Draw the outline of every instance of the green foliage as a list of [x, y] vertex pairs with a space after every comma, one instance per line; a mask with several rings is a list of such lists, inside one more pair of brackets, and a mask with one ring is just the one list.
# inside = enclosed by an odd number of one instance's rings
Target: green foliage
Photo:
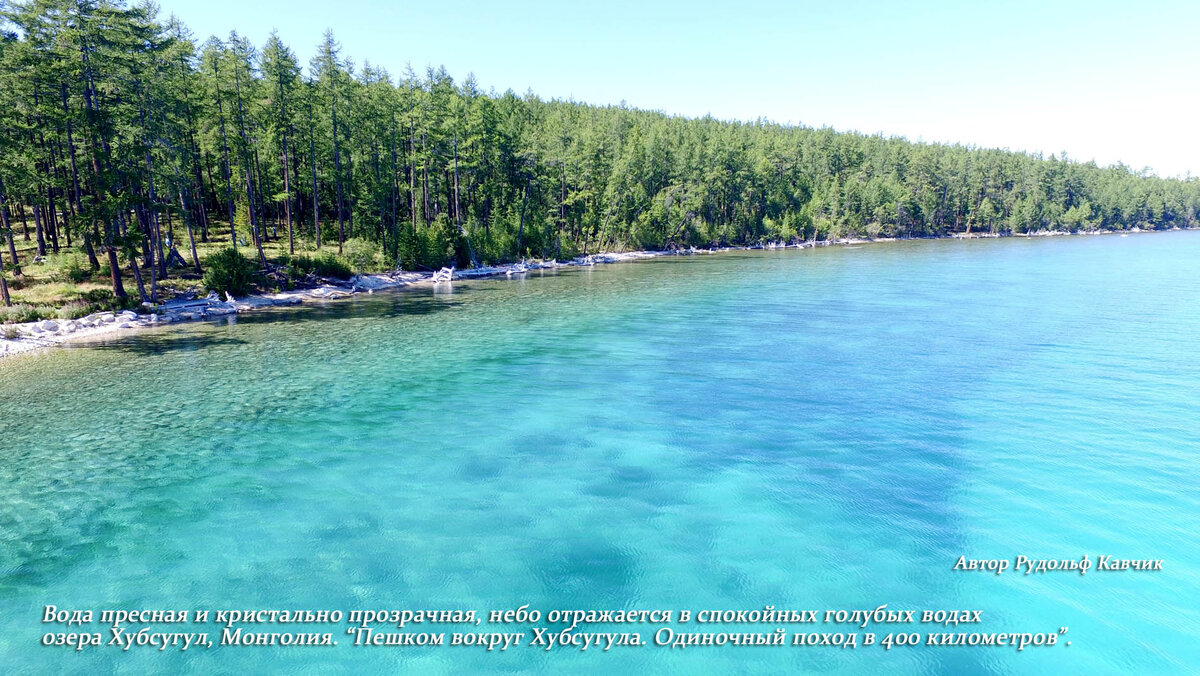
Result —
[[11, 306], [0, 306], [0, 323], [22, 323], [55, 318], [57, 317], [57, 312], [54, 308], [24, 304], [15, 304]]
[[205, 261], [205, 272], [203, 278], [204, 287], [221, 295], [228, 293], [234, 296], [246, 295], [252, 289], [255, 267], [253, 263], [234, 248], [230, 247], [209, 256]]
[[106, 307], [114, 301], [114, 297], [112, 292], [106, 289], [96, 289], [85, 292], [81, 294], [81, 301], [88, 303]]
[[78, 301], [72, 301], [59, 308], [56, 314], [57, 318], [67, 320], [81, 318], [101, 309], [95, 304]]
[[769, 242], [775, 242], [790, 243], [798, 238], [798, 234], [795, 224], [798, 219], [798, 215], [790, 213], [786, 213], [778, 221], [768, 216], [764, 218], [765, 239]]
[[47, 264], [51, 269], [50, 276], [52, 280], [61, 282], [80, 283], [87, 280], [93, 275], [85, 257], [76, 253], [65, 253], [48, 257]]
[[379, 249], [378, 245], [368, 240], [360, 238], [353, 238], [343, 242], [343, 257], [352, 269], [360, 274], [372, 271], [377, 268], [376, 255]]
[[348, 264], [329, 252], [321, 252], [311, 256], [303, 254], [292, 256], [286, 259], [288, 267], [291, 269], [293, 277], [300, 279], [310, 274], [322, 277], [346, 280], [354, 275]]
[[97, 306], [97, 311], [104, 310], [112, 310], [117, 311], [126, 310], [130, 310], [141, 313], [143, 310], [138, 298], [135, 296], [127, 296], [119, 298], [115, 298], [108, 303]]
[[415, 231], [408, 227], [402, 229], [399, 236], [399, 259], [404, 270], [425, 270], [438, 269], [445, 266], [469, 267], [470, 263], [469, 253], [465, 240], [457, 227], [443, 214], [439, 214], [429, 226], [422, 225]]
[[[325, 253], [290, 258], [289, 276], [341, 277], [396, 264], [410, 270], [469, 265], [472, 250], [481, 261], [498, 263], [526, 257], [565, 257], [598, 251], [826, 240], [849, 236], [917, 237], [966, 232], [1013, 234], [1049, 230], [1200, 227], [1200, 181], [1161, 178], [1120, 165], [1103, 167], [1054, 156], [934, 144], [764, 122], [740, 123], [525, 96], [486, 93], [472, 78], [456, 83], [443, 68], [395, 75], [365, 64], [357, 69], [330, 32], [323, 37], [305, 78], [295, 53], [273, 34], [262, 51], [237, 34], [195, 45], [182, 24], [160, 19], [152, 3], [64, 2], [3, 2], [0, 67], [0, 188], [12, 213], [20, 196], [61, 195], [53, 208], [42, 202], [42, 250], [88, 239], [107, 265], [107, 250], [119, 251], [116, 268], [94, 276], [82, 255], [72, 252], [50, 260], [51, 277], [67, 284], [110, 275], [130, 287], [131, 261], [147, 277], [142, 260], [168, 213], [179, 244], [190, 226], [201, 242], [227, 242], [232, 227], [240, 240], [278, 249], [285, 240], [343, 242], [344, 260]], [[222, 251], [204, 282], [211, 288], [243, 293], [250, 289], [253, 265]], [[46, 278], [36, 274], [11, 280], [13, 291]], [[118, 306], [137, 301], [110, 299], [83, 302]], [[73, 152], [68, 179], [63, 152]]]
[[408, 270], [418, 270], [422, 265], [423, 256], [422, 249], [422, 240], [414, 230], [406, 224], [399, 230], [397, 250], [399, 267]]
[[445, 266], [453, 266], [465, 268], [470, 266], [469, 254], [463, 237], [457, 225], [452, 222], [445, 214], [440, 214], [431, 226], [427, 248], [429, 266], [439, 268]]

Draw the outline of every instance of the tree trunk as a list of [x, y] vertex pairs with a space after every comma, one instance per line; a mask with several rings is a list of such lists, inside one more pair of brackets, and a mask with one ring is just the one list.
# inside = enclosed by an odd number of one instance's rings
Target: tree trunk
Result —
[[2, 183], [0, 183], [0, 226], [4, 230], [12, 263], [16, 269], [16, 274], [20, 274], [19, 261], [16, 249], [10, 220], [10, 216], [3, 189]]
[[[194, 130], [195, 124], [187, 88], [183, 87], [183, 93], [185, 106], [188, 141], [188, 150], [190, 155], [194, 184], [191, 188], [193, 195], [193, 202], [197, 212], [197, 220], [201, 229], [201, 241], [208, 242], [208, 232], [206, 210], [203, 197], [204, 191], [203, 176], [199, 165], [200, 153], [196, 143]], [[193, 258], [199, 272], [199, 263], [195, 256], [194, 237], [188, 222], [189, 236], [192, 240]], [[182, 72], [190, 72], [181, 55], [180, 64]], [[181, 203], [183, 198], [182, 191], [180, 191]], [[209, 171], [209, 178], [211, 184], [211, 171]]]
[[[149, 214], [150, 220], [151, 249], [157, 258], [156, 270], [152, 270], [151, 300], [157, 302], [156, 291], [158, 278], [167, 278], [167, 267], [162, 243], [161, 224], [157, 211], [153, 211]], [[149, 203], [153, 205], [157, 204], [157, 199], [153, 177], [153, 163], [151, 153], [148, 146], [145, 154], [146, 176]], [[150, 132], [147, 126], [145, 109], [149, 104], [148, 100], [140, 110], [141, 124], [144, 132], [148, 137]]]
[[[54, 191], [52, 187], [47, 187], [47, 201], [48, 207], [47, 214], [48, 230], [52, 251], [56, 254], [60, 252], [60, 247], [58, 234], [57, 211], [54, 198]], [[51, 174], [57, 173], [52, 170]]]
[[408, 169], [409, 185], [409, 198], [413, 233], [415, 234], [417, 229], [417, 204], [415, 190], [415, 172], [416, 168], [415, 143], [415, 131], [412, 123], [410, 119], [410, 127], [409, 152], [410, 160]]
[[454, 190], [453, 203], [456, 222], [462, 230], [462, 221], [459, 209], [459, 170], [457, 146], [458, 145], [457, 128], [454, 132], [453, 148], [454, 170]]
[[248, 151], [249, 143], [246, 135], [243, 102], [240, 89], [240, 77], [239, 70], [235, 64], [235, 83], [238, 106], [238, 114], [239, 132], [243, 146], [243, 160], [246, 178], [246, 192], [248, 203], [248, 217], [250, 222], [251, 234], [259, 256], [261, 265], [266, 269], [267, 265], [262, 244], [262, 236], [259, 219], [256, 213], [254, 179]]
[[83, 232], [84, 248], [89, 260], [89, 264], [93, 272], [100, 270], [100, 264], [96, 254], [95, 248], [92, 240], [91, 233], [85, 226]]
[[283, 122], [283, 154], [282, 161], [283, 181], [285, 197], [284, 202], [284, 208], [289, 244], [289, 255], [294, 254], [294, 240], [291, 191], [290, 186], [290, 171], [289, 136], [291, 125], [287, 111], [287, 100], [283, 85], [282, 72], [277, 70], [276, 82], [280, 105], [280, 117]]
[[149, 301], [146, 291], [142, 275], [138, 265], [137, 264], [136, 256], [130, 255], [129, 260], [131, 271], [135, 279], [139, 294], [140, 302], [145, 303]]
[[189, 210], [185, 200], [183, 191], [179, 190], [179, 195], [185, 226], [187, 231], [192, 258], [194, 268], [197, 274], [202, 274], [201, 266], [198, 257], [192, 225], [188, 216]]
[[214, 80], [217, 90], [216, 98], [220, 123], [223, 157], [223, 164], [224, 178], [226, 182], [226, 194], [228, 206], [228, 215], [231, 243], [235, 251], [238, 246], [236, 234], [231, 179], [231, 168], [230, 164], [225, 121], [220, 93], [218, 65], [214, 59]]
[[431, 211], [429, 201], [429, 189], [428, 172], [429, 166], [427, 150], [427, 136], [423, 133], [422, 142], [422, 149], [425, 156], [423, 159], [423, 213], [427, 227], [431, 222]]
[[391, 148], [391, 220], [393, 244], [392, 258], [394, 262], [398, 256], [399, 246], [398, 204], [399, 196], [399, 188], [398, 161], [396, 143], [396, 123], [395, 110], [393, 109], [391, 114], [392, 122], [390, 144]]
[[354, 166], [352, 148], [351, 132], [347, 129], [345, 142], [352, 149], [346, 153], [347, 165], [347, 171], [346, 184], [350, 187], [346, 195], [345, 201], [346, 223], [346, 239], [354, 238], [354, 193], [353, 189], [354, 183]]
[[289, 243], [289, 254], [294, 254], [294, 237], [291, 206], [291, 196], [289, 174], [289, 155], [287, 134], [285, 130], [284, 139], [283, 175], [285, 192], [285, 202], [284, 207]]
[[337, 198], [339, 232], [338, 253], [342, 253], [345, 236], [344, 213], [344, 200], [340, 153], [337, 131], [336, 87], [331, 81], [332, 124], [332, 130]]
[[258, 219], [260, 242], [272, 239], [277, 238], [277, 233], [273, 226], [271, 234], [267, 236], [267, 201], [265, 193], [262, 188], [262, 177], [260, 160], [257, 145], [255, 145], [253, 153], [254, 157], [254, 168], [255, 190], [257, 198], [258, 212]]
[[525, 218], [527, 199], [528, 199], [530, 183], [528, 179], [525, 187], [520, 216], [516, 256], [523, 258], [522, 248], [523, 228]]
[[46, 244], [44, 232], [43, 220], [40, 207], [35, 199], [31, 199], [32, 207], [35, 223], [37, 246], [37, 255], [43, 258], [46, 254]]
[[[207, 209], [204, 205], [211, 204], [215, 210], [219, 203], [215, 193], [216, 189], [211, 170], [212, 168], [212, 163], [209, 159], [208, 151], [204, 150], [204, 160], [205, 172], [208, 177], [208, 187], [207, 191], [203, 191], [203, 182], [201, 185], [204, 200], [201, 205], [206, 215]], [[206, 243], [209, 241], [209, 234], [207, 217], [203, 220], [202, 241]]]
[[319, 217], [318, 188], [318, 181], [315, 148], [315, 141], [312, 112], [311, 100], [308, 107], [309, 119], [310, 143], [310, 154], [312, 173], [312, 191], [313, 215], [316, 249], [321, 249], [321, 227]]
[[53, 197], [53, 189], [47, 189], [47, 209], [45, 213], [46, 229], [49, 236], [48, 241], [51, 247], [51, 251], [56, 254], [60, 253], [60, 248], [58, 235], [57, 212]]
[[107, 257], [109, 265], [114, 297], [121, 299], [126, 298], [127, 294], [124, 288], [121, 275], [117, 253], [114, 247], [110, 245], [107, 248]]

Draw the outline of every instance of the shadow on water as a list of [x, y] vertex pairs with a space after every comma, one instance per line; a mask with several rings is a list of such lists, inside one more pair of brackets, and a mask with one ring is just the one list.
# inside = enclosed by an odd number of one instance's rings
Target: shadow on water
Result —
[[322, 304], [305, 305], [299, 308], [277, 309], [237, 316], [236, 323], [256, 324], [328, 322], [343, 319], [385, 319], [406, 316], [427, 316], [454, 309], [462, 305], [463, 301], [449, 299], [443, 296], [418, 296], [402, 293], [380, 293]]
[[[454, 309], [462, 305], [463, 301], [450, 299], [444, 296], [417, 296], [411, 293], [390, 293], [386, 292], [323, 304], [314, 304], [290, 308], [271, 308], [264, 311], [216, 318], [201, 323], [180, 325], [180, 327], [217, 326], [242, 324], [247, 325], [296, 324], [328, 322], [346, 319], [388, 319], [406, 316], [423, 317]], [[225, 347], [245, 345], [250, 341], [232, 336], [191, 332], [174, 331], [169, 330], [147, 334], [143, 333], [112, 339], [103, 339], [63, 345], [71, 349], [103, 350], [148, 356], [180, 352], [193, 352], [213, 347]]]
[[244, 340], [227, 336], [205, 335], [157, 335], [153, 336], [132, 336], [113, 341], [86, 343], [67, 346], [74, 349], [110, 350], [142, 355], [157, 355], [182, 351], [198, 351], [206, 348], [222, 346], [242, 345], [248, 342]]

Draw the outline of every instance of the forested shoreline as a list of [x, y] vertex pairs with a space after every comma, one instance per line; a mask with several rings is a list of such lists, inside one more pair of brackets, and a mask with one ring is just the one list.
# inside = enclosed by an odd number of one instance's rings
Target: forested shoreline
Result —
[[329, 32], [306, 69], [275, 34], [260, 48], [236, 34], [199, 42], [175, 18], [161, 19], [152, 5], [90, 0], [33, 0], [3, 4], [0, 40], [0, 223], [4, 237], [2, 292], [40, 258], [75, 251], [82, 263], [73, 276], [103, 278], [114, 299], [156, 300], [166, 279], [200, 275], [214, 247], [236, 247], [266, 271], [305, 260], [305, 252], [337, 251], [358, 268], [426, 269], [616, 251], [830, 240], [845, 237], [927, 237], [959, 234], [1197, 227], [1200, 179], [1166, 179], [1133, 170], [1008, 151], [935, 144], [765, 122], [732, 122], [486, 91], [470, 77], [457, 83], [441, 68], [395, 75], [366, 63], [357, 66]]

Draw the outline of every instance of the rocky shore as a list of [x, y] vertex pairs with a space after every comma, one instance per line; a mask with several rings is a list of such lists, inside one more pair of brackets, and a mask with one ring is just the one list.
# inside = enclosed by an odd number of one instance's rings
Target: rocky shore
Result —
[[144, 308], [141, 314], [128, 310], [117, 312], [102, 312], [75, 319], [44, 320], [0, 326], [0, 358], [58, 345], [62, 343], [144, 328], [183, 322], [207, 320], [268, 308], [349, 297], [357, 294], [421, 284], [437, 284], [448, 281], [504, 276], [509, 278], [522, 276], [531, 271], [622, 262], [666, 256], [717, 251], [692, 249], [683, 251], [643, 251], [589, 255], [568, 261], [524, 261], [520, 263], [463, 270], [445, 269], [437, 273], [401, 272], [361, 275], [346, 280], [321, 279], [318, 286], [268, 294], [257, 294], [239, 298], [220, 298], [213, 292], [206, 297], [176, 299]]
[[140, 314], [129, 310], [118, 312], [102, 312], [75, 319], [45, 320], [0, 326], [0, 358], [67, 342], [130, 330], [182, 322], [217, 319], [222, 317], [266, 308], [301, 304], [306, 300], [334, 299], [379, 289], [399, 287], [429, 279], [429, 275], [420, 273], [394, 273], [360, 276], [347, 281], [325, 280], [320, 286], [270, 294], [258, 294], [240, 298], [219, 298], [215, 293], [199, 298], [182, 298], [147, 307]]
[[[272, 307], [296, 305], [309, 301], [328, 300], [412, 285], [450, 283], [457, 280], [504, 276], [509, 278], [520, 277], [532, 271], [643, 260], [665, 256], [706, 254], [734, 250], [802, 248], [898, 241], [896, 238], [845, 238], [792, 244], [778, 242], [745, 247], [727, 247], [716, 249], [689, 249], [670, 251], [641, 251], [593, 254], [566, 261], [531, 261], [463, 270], [445, 269], [435, 273], [405, 272], [359, 275], [347, 281], [322, 279], [318, 286], [277, 293], [220, 299], [214, 292], [203, 298], [183, 298], [144, 308], [141, 314], [128, 310], [117, 312], [101, 312], [76, 319], [48, 320], [0, 326], [0, 358], [97, 336], [181, 322], [207, 320]], [[952, 234], [948, 238], [965, 239], [1007, 237], [1038, 237], [1079, 234], [1117, 234], [1117, 230], [1076, 232], [1042, 231], [1020, 235], [1003, 235], [985, 232]], [[1137, 228], [1119, 234], [1141, 232]]]

